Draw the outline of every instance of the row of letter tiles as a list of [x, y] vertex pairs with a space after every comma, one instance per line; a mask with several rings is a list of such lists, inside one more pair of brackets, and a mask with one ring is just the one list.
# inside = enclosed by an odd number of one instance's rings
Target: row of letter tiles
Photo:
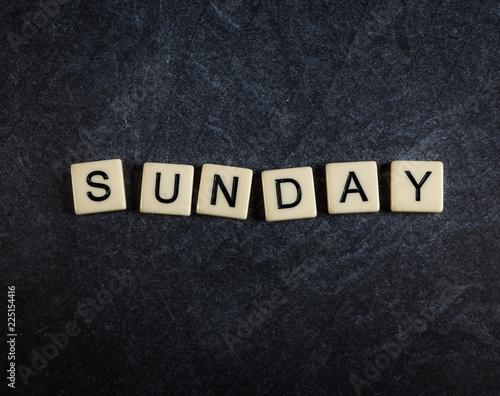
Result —
[[[421, 212], [438, 213], [443, 210], [443, 163], [436, 161], [394, 161], [391, 165], [391, 211], [396, 212]], [[118, 159], [75, 164], [71, 165], [71, 174], [75, 211], [76, 215], [126, 210], [126, 203], [122, 162]], [[266, 221], [274, 221], [311, 218], [317, 217], [313, 172], [311, 167], [301, 167], [262, 171], [262, 181]], [[326, 165], [326, 181], [328, 208], [330, 214], [378, 212], [380, 210], [377, 165], [374, 161], [331, 163]], [[202, 169], [196, 210], [198, 214], [226, 217], [243, 220], [247, 219], [253, 173], [251, 169], [204, 163]], [[194, 167], [190, 165], [155, 163], [144, 163], [140, 204], [140, 212], [145, 213], [190, 216], [191, 212], [194, 175]]]

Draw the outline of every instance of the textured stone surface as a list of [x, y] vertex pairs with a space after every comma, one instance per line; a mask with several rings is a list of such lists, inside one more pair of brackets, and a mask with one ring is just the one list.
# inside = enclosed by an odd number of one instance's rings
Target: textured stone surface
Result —
[[[2, 306], [7, 298], [6, 284], [16, 285], [18, 326], [17, 363], [30, 367], [32, 350], [39, 351], [73, 319], [80, 331], [26, 386], [18, 375], [19, 394], [239, 394], [356, 394], [352, 374], [363, 380], [360, 391], [371, 394], [418, 395], [498, 394], [500, 388], [499, 305], [499, 88], [499, 6], [497, 1], [340, 1], [336, 2], [206, 1], [61, 1], [44, 21], [35, 0], [1, 3], [0, 163]], [[199, 216], [183, 217], [140, 214], [139, 207], [142, 164], [147, 161], [195, 165], [195, 203], [202, 163], [212, 163], [254, 169], [248, 221]], [[392, 160], [438, 160], [444, 162], [444, 211], [440, 214], [389, 213], [389, 165]], [[69, 172], [71, 163], [118, 158], [123, 160], [128, 211], [87, 216], [74, 215]], [[260, 173], [266, 169], [313, 166], [319, 216], [311, 220], [265, 223]], [[380, 171], [381, 212], [328, 216], [324, 167], [329, 162], [376, 160]], [[390, 359], [381, 346], [398, 340], [406, 346], [394, 348]], [[114, 272], [133, 278], [110, 284]], [[28, 30], [34, 16], [40, 28]], [[30, 38], [17, 43], [24, 31]]]

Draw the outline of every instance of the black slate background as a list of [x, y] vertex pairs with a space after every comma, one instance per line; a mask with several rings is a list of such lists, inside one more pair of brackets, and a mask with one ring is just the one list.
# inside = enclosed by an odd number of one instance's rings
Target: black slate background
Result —
[[[17, 286], [17, 365], [31, 366], [32, 354], [49, 344], [48, 334], [61, 332], [74, 318], [80, 331], [26, 386], [18, 373], [15, 392], [3, 381], [0, 393], [44, 395], [281, 394], [324, 395], [357, 394], [351, 376], [375, 375], [360, 388], [364, 394], [413, 395], [500, 394], [499, 191], [499, 58], [500, 4], [496, 1], [220, 1], [60, 1], [46, 22], [37, 14], [39, 28], [20, 44], [10, 42], [43, 6], [34, 0], [1, 3], [0, 163], [2, 311], [6, 311], [7, 285]], [[255, 173], [248, 221], [193, 215], [189, 218], [138, 213], [142, 164], [148, 161], [193, 164], [196, 168], [194, 203], [203, 162], [252, 168]], [[442, 214], [391, 213], [388, 209], [389, 163], [398, 159], [443, 161], [445, 168], [445, 208]], [[71, 163], [117, 158], [124, 162], [128, 211], [87, 216], [74, 216], [69, 171]], [[327, 215], [324, 167], [328, 162], [374, 160], [379, 164], [382, 208], [379, 214]], [[315, 173], [318, 218], [307, 220], [265, 223], [260, 176], [262, 170], [312, 165]], [[77, 313], [108, 286], [114, 270], [133, 279], [91, 320]], [[366, 367], [386, 364], [381, 346], [404, 336], [411, 341], [378, 375]], [[252, 314], [273, 297], [280, 301], [260, 322]], [[6, 345], [2, 343], [2, 370], [7, 370]], [[433, 313], [432, 320], [414, 320], [422, 312]]]

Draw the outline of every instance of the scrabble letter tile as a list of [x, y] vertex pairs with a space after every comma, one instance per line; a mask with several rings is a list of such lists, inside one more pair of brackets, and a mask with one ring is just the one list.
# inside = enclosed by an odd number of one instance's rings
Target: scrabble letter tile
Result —
[[312, 167], [301, 167], [299, 168], [293, 168], [273, 170], [269, 170], [262, 172], [262, 179], [266, 221], [275, 221], [311, 218], [316, 217], [317, 214]]
[[421, 212], [440, 213], [443, 209], [443, 166], [442, 162], [436, 161], [393, 161], [391, 165], [391, 210], [394, 212]]
[[204, 164], [202, 169], [198, 199], [197, 204], [197, 213], [200, 214], [232, 218], [244, 220], [247, 218], [253, 172], [251, 169], [211, 164]]
[[109, 160], [81, 163], [71, 165], [71, 174], [75, 212], [77, 215], [126, 210], [126, 203], [122, 163], [120, 159]]
[[190, 165], [185, 165], [158, 163], [145, 163], [143, 169], [143, 173], [141, 193], [140, 210], [143, 213], [167, 214], [171, 215], [190, 216], [191, 210], [194, 171], [194, 167]]
[[380, 207], [379, 200], [377, 165], [375, 161], [365, 161], [363, 162], [331, 163], [326, 165], [326, 178], [328, 202], [328, 210], [330, 214], [351, 213], [378, 212]]

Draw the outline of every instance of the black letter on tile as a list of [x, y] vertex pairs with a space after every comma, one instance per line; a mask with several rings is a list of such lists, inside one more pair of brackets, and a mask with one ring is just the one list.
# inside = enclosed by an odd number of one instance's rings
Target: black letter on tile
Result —
[[[277, 197], [278, 209], [282, 209], [291, 208], [296, 206], [300, 203], [301, 199], [301, 188], [299, 184], [296, 180], [290, 178], [286, 178], [284, 179], [279, 179], [275, 180], [276, 190]], [[283, 183], [292, 183], [295, 187], [297, 191], [297, 196], [296, 201], [288, 204], [283, 204], [282, 202], [281, 185]]]
[[92, 187], [99, 188], [101, 188], [105, 190], [105, 194], [103, 196], [99, 197], [95, 197], [92, 193], [93, 192], [87, 192], [88, 198], [94, 201], [103, 201], [107, 199], [110, 195], [111, 194], [111, 190], [109, 186], [105, 184], [100, 183], [96, 183], [91, 180], [93, 176], [103, 176], [101, 177], [105, 180], [109, 179], [106, 173], [102, 171], [94, 171], [87, 175], [87, 184]]
[[219, 186], [230, 207], [235, 207], [236, 201], [236, 196], [239, 177], [233, 177], [233, 181], [231, 197], [229, 194], [219, 174], [214, 175], [213, 190], [212, 188], [211, 203], [212, 205], [216, 205], [217, 193], [217, 187]]
[[405, 171], [406, 174], [416, 189], [416, 201], [420, 201], [420, 190], [421, 188], [432, 172], [430, 171], [427, 172], [418, 184], [417, 183], [410, 171]]
[[[363, 190], [355, 173], [355, 172], [350, 171], [352, 172], [349, 172], [348, 176], [343, 192], [340, 202], [345, 204], [346, 198], [348, 193], [359, 193], [362, 199], [362, 201], [368, 201], [366, 195]], [[357, 189], [349, 189], [349, 187], [351, 183], [351, 181], [354, 181], [356, 188]]]
[[156, 175], [155, 194], [156, 199], [160, 202], [163, 203], [171, 203], [175, 201], [176, 200], [178, 196], [180, 175], [179, 174], [175, 174], [175, 182], [173, 196], [169, 199], [167, 199], [161, 198], [160, 193], [160, 185], [161, 173], [157, 171]]

